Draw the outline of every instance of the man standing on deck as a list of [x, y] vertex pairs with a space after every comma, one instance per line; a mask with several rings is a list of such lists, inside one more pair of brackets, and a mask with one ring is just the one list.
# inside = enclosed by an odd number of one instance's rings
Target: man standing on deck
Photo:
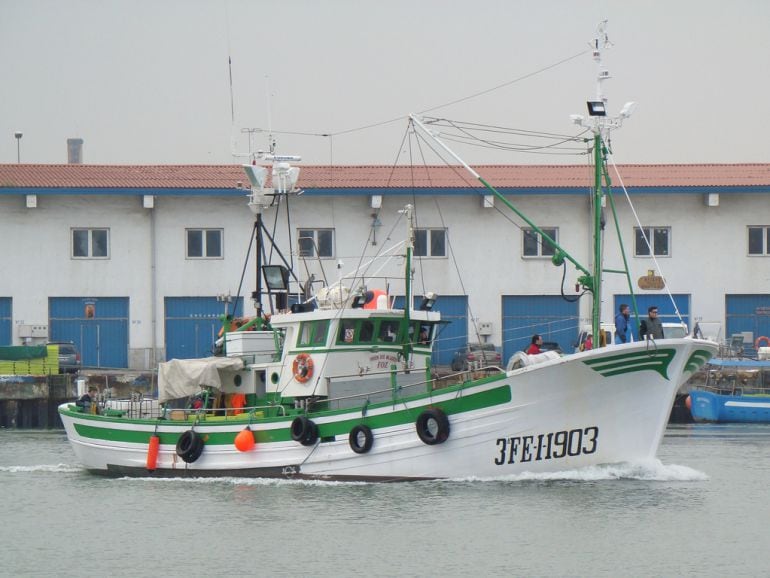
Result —
[[658, 316], [658, 309], [655, 305], [648, 308], [648, 319], [641, 322], [640, 331], [640, 338], [647, 336], [648, 339], [663, 339], [664, 336], [662, 324]]
[[615, 318], [615, 344], [628, 343], [628, 331], [629, 327], [628, 325], [630, 314], [630, 307], [626, 304], [621, 304], [619, 307], [619, 312]]

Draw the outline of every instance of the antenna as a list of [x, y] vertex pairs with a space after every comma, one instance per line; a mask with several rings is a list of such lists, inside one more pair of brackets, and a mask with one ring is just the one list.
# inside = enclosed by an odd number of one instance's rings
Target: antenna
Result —
[[587, 120], [583, 115], [575, 114], [570, 115], [571, 121], [575, 124], [589, 129], [596, 135], [601, 135], [604, 140], [608, 140], [610, 130], [621, 127], [624, 120], [630, 117], [636, 106], [636, 102], [627, 102], [621, 110], [618, 116], [607, 116], [607, 100], [603, 90], [603, 83], [612, 77], [604, 66], [602, 60], [603, 51], [613, 46], [609, 39], [607, 32], [607, 20], [603, 20], [597, 27], [596, 34], [590, 45], [592, 49], [593, 58], [597, 65], [596, 86], [596, 94], [594, 100], [587, 101], [588, 116]]

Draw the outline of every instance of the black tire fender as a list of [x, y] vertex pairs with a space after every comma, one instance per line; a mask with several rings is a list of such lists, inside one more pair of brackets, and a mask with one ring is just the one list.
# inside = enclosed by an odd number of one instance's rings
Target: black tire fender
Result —
[[203, 438], [192, 429], [186, 431], [180, 435], [176, 445], [176, 453], [187, 463], [193, 463], [199, 458], [203, 451], [204, 445]]
[[291, 438], [305, 446], [314, 445], [318, 438], [318, 427], [314, 422], [305, 416], [298, 416], [291, 422]]
[[351, 448], [355, 453], [362, 454], [369, 452], [373, 444], [373, 434], [371, 429], [367, 425], [359, 424], [352, 428], [349, 435], [349, 444]]
[[434, 445], [443, 443], [448, 439], [450, 431], [450, 426], [448, 418], [444, 412], [438, 408], [429, 408], [422, 412], [418, 417], [415, 423], [416, 430], [419, 437], [422, 442], [428, 445]]

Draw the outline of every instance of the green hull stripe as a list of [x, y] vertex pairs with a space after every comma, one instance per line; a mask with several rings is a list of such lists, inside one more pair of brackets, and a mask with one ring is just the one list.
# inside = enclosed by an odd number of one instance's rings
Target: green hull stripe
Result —
[[621, 354], [582, 362], [605, 377], [642, 371], [654, 371], [660, 374], [664, 379], [668, 380], [668, 368], [677, 351], [669, 348]]
[[[426, 406], [396, 410], [379, 415], [369, 415], [327, 423], [318, 424], [320, 438], [326, 438], [348, 434], [355, 425], [365, 424], [374, 429], [403, 425], [413, 423]], [[506, 384], [489, 390], [473, 394], [459, 394], [457, 397], [432, 405], [441, 408], [447, 415], [458, 414], [511, 402], [511, 388]], [[109, 428], [93, 426], [85, 423], [74, 423], [75, 430], [82, 437], [116, 442], [133, 443], [148, 443], [152, 432]], [[257, 443], [281, 442], [291, 440], [290, 422], [283, 418], [260, 421], [261, 423], [278, 422], [286, 423], [285, 427], [253, 432]], [[203, 433], [205, 443], [216, 445], [232, 445], [238, 431], [208, 432]], [[158, 432], [161, 444], [172, 445], [176, 444], [182, 432], [177, 433]], [[173, 425], [177, 422], [127, 420], [115, 419], [113, 423], [121, 423]], [[312, 419], [338, 414], [351, 414], [351, 409], [307, 415]], [[366, 411], [370, 412], [379, 407], [392, 407], [391, 403], [369, 405]], [[223, 426], [231, 427], [239, 423], [235, 420], [221, 422]], [[416, 399], [400, 400], [396, 405], [402, 405]], [[435, 395], [444, 394], [449, 389], [434, 391]], [[249, 421], [244, 419], [240, 424], [245, 428]], [[75, 412], [65, 412], [75, 416], [83, 416]], [[423, 395], [416, 398], [423, 400], [430, 398]], [[212, 425], [212, 422], [201, 422], [201, 425]], [[100, 424], [106, 419], [97, 417]]]
[[690, 357], [687, 362], [685, 367], [685, 371], [695, 372], [705, 365], [712, 356], [711, 352], [703, 350], [695, 350]]

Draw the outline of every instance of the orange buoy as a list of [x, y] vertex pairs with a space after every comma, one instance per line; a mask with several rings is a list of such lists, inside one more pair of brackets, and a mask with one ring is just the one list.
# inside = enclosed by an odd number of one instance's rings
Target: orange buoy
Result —
[[146, 467], [148, 471], [153, 471], [156, 469], [159, 450], [159, 443], [160, 439], [158, 435], [154, 434], [150, 437], [148, 448], [147, 458], [146, 463]]
[[692, 403], [690, 395], [688, 395], [685, 400], [685, 405], [688, 410], [691, 410], [691, 407]]
[[255, 439], [253, 433], [248, 426], [244, 429], [235, 436], [234, 444], [237, 449], [242, 452], [246, 452], [252, 450], [255, 446]]

